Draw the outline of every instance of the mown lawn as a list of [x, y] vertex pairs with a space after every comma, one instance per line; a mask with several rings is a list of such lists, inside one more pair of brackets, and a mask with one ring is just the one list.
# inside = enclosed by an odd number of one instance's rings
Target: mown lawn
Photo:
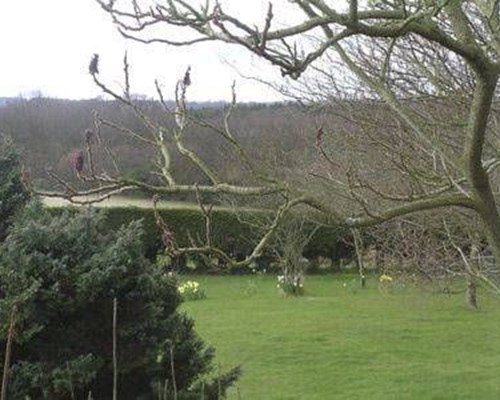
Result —
[[271, 399], [318, 399], [500, 399], [500, 299], [482, 292], [480, 311], [474, 312], [465, 307], [462, 294], [451, 295], [403, 287], [386, 294], [380, 292], [374, 279], [370, 281], [368, 289], [358, 290], [354, 275], [309, 276], [306, 283], [307, 293], [303, 298], [287, 298], [279, 295], [275, 286], [275, 278], [268, 276], [194, 277], [206, 289], [208, 297], [204, 300], [187, 302], [183, 307], [195, 320], [198, 332], [216, 348], [218, 361], [222, 369], [241, 364], [243, 375], [236, 390], [231, 391], [230, 399], [256, 400]]

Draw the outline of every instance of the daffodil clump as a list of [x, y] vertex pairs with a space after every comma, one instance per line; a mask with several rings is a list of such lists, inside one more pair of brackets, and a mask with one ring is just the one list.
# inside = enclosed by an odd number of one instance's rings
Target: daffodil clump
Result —
[[204, 290], [200, 286], [199, 282], [189, 280], [179, 285], [177, 289], [182, 298], [187, 301], [190, 300], [197, 300], [206, 298], [206, 294]]
[[379, 278], [379, 289], [382, 293], [386, 294], [390, 293], [394, 289], [393, 284], [394, 279], [391, 276], [384, 273]]
[[276, 286], [283, 294], [290, 295], [304, 295], [304, 289], [303, 280], [302, 276], [298, 275], [294, 276], [280, 275], [277, 278], [278, 281]]

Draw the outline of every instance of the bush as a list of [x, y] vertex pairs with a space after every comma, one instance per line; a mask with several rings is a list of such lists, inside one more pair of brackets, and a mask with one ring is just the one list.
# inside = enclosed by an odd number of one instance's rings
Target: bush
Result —
[[4, 240], [7, 234], [8, 228], [12, 223], [15, 215], [23, 206], [29, 198], [29, 193], [25, 188], [21, 181], [21, 171], [19, 155], [12, 142], [7, 136], [0, 134], [0, 242]]
[[69, 399], [73, 391], [75, 398], [86, 398], [91, 390], [94, 399], [110, 399], [112, 388], [112, 330], [113, 298], [118, 300], [118, 342], [119, 400], [159, 398], [153, 391], [167, 380], [172, 383], [171, 364], [171, 352], [175, 369], [174, 376], [180, 399], [199, 398], [201, 387], [205, 388], [205, 399], [216, 398], [220, 386], [222, 393], [238, 377], [238, 368], [212, 382], [201, 383], [203, 375], [212, 371], [213, 349], [207, 346], [193, 330], [193, 321], [176, 310], [181, 300], [177, 290], [177, 282], [144, 257], [141, 241], [142, 229], [137, 221], [114, 231], [105, 228], [106, 221], [102, 213], [89, 209], [76, 213], [65, 212], [53, 218], [38, 205], [31, 205], [24, 213], [0, 248], [0, 317], [3, 322], [1, 350], [5, 347], [6, 328], [12, 308], [17, 307], [17, 332], [10, 376], [9, 397], [15, 399], [28, 398]]

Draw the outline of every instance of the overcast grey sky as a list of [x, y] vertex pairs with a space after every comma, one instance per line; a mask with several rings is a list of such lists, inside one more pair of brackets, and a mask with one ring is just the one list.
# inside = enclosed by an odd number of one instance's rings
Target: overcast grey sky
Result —
[[[21, 95], [28, 96], [39, 93], [45, 96], [68, 98], [91, 98], [101, 95], [88, 74], [88, 63], [93, 53], [99, 53], [101, 57], [100, 68], [102, 77], [119, 87], [121, 80], [123, 54], [127, 49], [131, 66], [131, 89], [133, 93], [154, 96], [154, 79], [161, 81], [166, 94], [173, 93], [176, 80], [180, 78], [188, 65], [192, 66], [193, 87], [188, 97], [197, 101], [229, 99], [231, 82], [236, 79], [239, 101], [272, 101], [280, 98], [278, 94], [254, 82], [243, 79], [230, 64], [234, 65], [246, 75], [259, 75], [267, 79], [281, 79], [279, 71], [239, 48], [218, 44], [200, 45], [190, 48], [174, 48], [161, 45], [144, 45], [124, 40], [115, 29], [109, 18], [93, 0], [0, 0], [0, 46], [2, 55], [0, 65], [0, 97]], [[263, 17], [266, 0], [224, 0], [238, 13], [246, 18]]]

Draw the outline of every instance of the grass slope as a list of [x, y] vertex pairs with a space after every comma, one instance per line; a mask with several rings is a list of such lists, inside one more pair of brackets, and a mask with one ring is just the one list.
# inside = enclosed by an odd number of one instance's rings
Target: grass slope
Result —
[[347, 399], [500, 399], [500, 300], [484, 294], [481, 298], [482, 309], [475, 313], [464, 306], [463, 295], [437, 294], [414, 289], [402, 289], [386, 294], [379, 292], [376, 281], [370, 281], [367, 290], [359, 290], [353, 275], [310, 276], [307, 281], [307, 295], [302, 298], [285, 298], [277, 293], [274, 278], [267, 276], [243, 277], [195, 277], [209, 294], [206, 300], [184, 303], [184, 309], [195, 319], [198, 330], [205, 339], [216, 347], [218, 362], [225, 368], [241, 363], [243, 372], [238, 391], [233, 391], [229, 399], [257, 400], [274, 399], [304, 399], [308, 400]]

